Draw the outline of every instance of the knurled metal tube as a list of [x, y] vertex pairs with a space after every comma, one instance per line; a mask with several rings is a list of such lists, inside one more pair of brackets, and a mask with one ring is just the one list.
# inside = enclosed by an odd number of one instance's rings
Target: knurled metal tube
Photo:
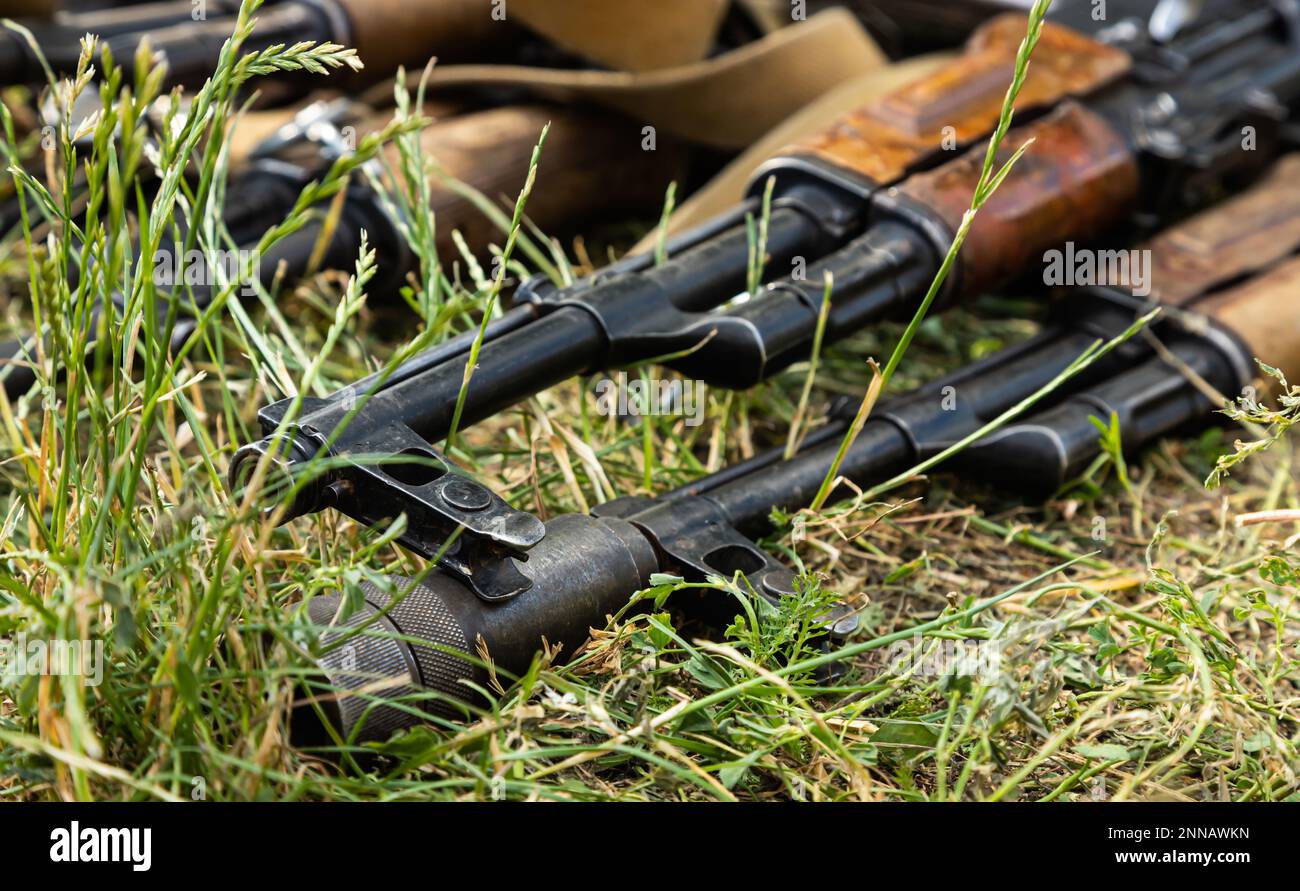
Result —
[[[652, 545], [639, 531], [625, 521], [568, 514], [547, 522], [547, 535], [518, 566], [533, 584], [529, 590], [503, 603], [486, 603], [452, 576], [438, 569], [425, 574], [417, 583], [405, 578], [390, 579], [400, 598], [396, 602], [369, 582], [360, 585], [364, 601], [360, 611], [337, 623], [342, 598], [334, 594], [310, 600], [307, 613], [313, 624], [330, 627], [322, 634], [319, 664], [324, 677], [308, 684], [311, 693], [321, 696], [326, 718], [344, 734], [358, 740], [386, 738], [395, 729], [420, 723], [423, 712], [453, 718], [461, 713], [463, 703], [480, 699], [475, 689], [490, 689], [489, 673], [476, 662], [485, 647], [502, 679], [525, 672], [544, 640], [566, 660], [573, 657], [591, 629], [624, 606], [632, 593], [646, 586], [659, 565]], [[313, 708], [304, 705], [295, 711], [292, 732], [298, 741], [324, 742]], [[404, 701], [405, 709], [395, 706], [394, 700]]]

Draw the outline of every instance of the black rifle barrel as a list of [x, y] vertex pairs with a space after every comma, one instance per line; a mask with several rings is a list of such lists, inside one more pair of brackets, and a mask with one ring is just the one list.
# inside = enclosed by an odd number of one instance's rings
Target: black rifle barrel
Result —
[[[524, 671], [543, 637], [571, 654], [587, 636], [589, 627], [617, 610], [658, 571], [696, 577], [700, 566], [738, 567], [753, 579], [768, 571], [762, 551], [743, 539], [716, 538], [719, 528], [731, 528], [742, 536], [767, 531], [772, 507], [799, 508], [809, 503], [831, 468], [839, 443], [832, 438], [783, 462], [773, 453], [750, 463], [749, 473], [727, 472], [653, 499], [631, 499], [625, 512], [614, 501], [597, 516], [562, 515], [546, 523], [546, 536], [518, 566], [533, 588], [502, 604], [480, 599], [453, 575], [436, 568], [416, 580], [392, 578], [398, 598], [368, 582], [362, 585], [362, 607], [340, 623], [341, 596], [330, 595], [310, 600], [307, 613], [315, 624], [331, 627], [323, 636], [321, 699], [294, 714], [294, 735], [299, 744], [328, 744], [314, 706], [319, 706], [327, 722], [354, 740], [377, 739], [419, 721], [418, 716], [392, 705], [402, 700], [444, 719], [465, 715], [475, 687], [486, 690], [487, 670], [456, 653], [474, 653], [474, 640], [486, 644], [498, 672]], [[1124, 445], [1135, 449], [1154, 437], [1207, 416], [1212, 404], [1179, 369], [1161, 359], [1141, 360], [1151, 350], [1135, 343], [1133, 352], [1116, 351], [1082, 379], [1089, 385], [1060, 403], [1007, 428], [963, 454], [960, 466], [976, 477], [1032, 488], [1055, 483], [1096, 455], [1100, 445], [1091, 418], [1114, 411], [1131, 430]], [[1058, 375], [1095, 337], [1088, 331], [1057, 331], [1011, 349], [915, 393], [884, 404], [859, 435], [840, 468], [841, 475], [863, 485], [881, 481], [969, 435]], [[1240, 379], [1231, 341], [1180, 335], [1170, 345], [1175, 355], [1214, 386], [1231, 389]], [[702, 591], [699, 607], [711, 615], [734, 614], [735, 604]], [[946, 385], [956, 389], [956, 409], [944, 410], [941, 396]], [[383, 685], [383, 695], [363, 691]]]
[[[495, 16], [488, 0], [271, 0], [256, 13], [257, 26], [243, 45], [246, 52], [258, 52], [276, 44], [331, 43], [354, 48], [367, 69], [359, 77], [380, 79], [391, 76], [400, 65], [422, 66], [429, 58], [479, 58], [514, 43], [519, 29]], [[51, 19], [24, 20], [56, 76], [73, 72], [80, 56], [80, 39], [87, 33], [99, 35], [117, 60], [130, 60], [146, 39], [153, 50], [166, 53], [168, 85], [196, 86], [211, 74], [230, 35], [241, 3], [236, 0], [209, 0], [202, 6], [186, 0], [174, 0], [120, 9], [57, 15]], [[0, 84], [44, 82], [44, 68], [23, 36], [0, 31]]]
[[[463, 423], [472, 424], [565, 379], [606, 365], [609, 342], [598, 318], [578, 305], [563, 306], [521, 330], [504, 335], [480, 353], [471, 380]], [[638, 276], [611, 281], [606, 287], [617, 290], [621, 302], [631, 312], [648, 312], [667, 303], [689, 311], [713, 306], [744, 289], [748, 255], [746, 231], [741, 227]], [[459, 357], [380, 392], [370, 403], [381, 414], [391, 405], [389, 420], [405, 423], [422, 436], [435, 442], [448, 435], [453, 406], [464, 382], [465, 364]], [[801, 213], [786, 208], [773, 212], [769, 230], [769, 250], [775, 257], [787, 258], [811, 247], [821, 235], [817, 225]]]
[[[981, 480], [1026, 495], [1044, 497], [1059, 489], [1098, 453], [1098, 431], [1088, 418], [1118, 416], [1130, 451], [1208, 413], [1214, 404], [1174, 366], [1163, 360], [1133, 361], [1141, 353], [1132, 348], [1119, 352], [1070, 383], [1066, 393], [1077, 393], [1055, 408], [1004, 427], [959, 454], [953, 466]], [[1074, 332], [1053, 338], [1007, 362], [1000, 361], [976, 375], [946, 379], [873, 414], [844, 456], [838, 476], [860, 485], [874, 484], [941, 453], [1048, 384], [1097, 339], [1088, 333]], [[684, 490], [716, 502], [735, 529], [753, 536], [767, 531], [772, 507], [796, 510], [812, 502], [832, 466], [842, 437], [804, 450], [787, 462], [756, 463], [754, 471], [716, 486], [706, 477]], [[1225, 355], [1224, 343], [1202, 338], [1180, 337], [1170, 351], [1183, 366], [1223, 393], [1242, 385], [1239, 370], [1244, 357]], [[841, 486], [832, 492], [832, 501], [851, 497], [851, 491]], [[847, 422], [829, 425], [836, 433], [847, 434]]]
[[[783, 209], [772, 217], [771, 267], [781, 268], [784, 233], [795, 233], [788, 255], [813, 260], [804, 277], [790, 276], [719, 312], [704, 312], [737, 291], [750, 263], [739, 229], [723, 235], [666, 265], [614, 274], [545, 300], [539, 320], [505, 334], [481, 351], [465, 396], [461, 424], [471, 424], [575, 374], [676, 356], [668, 365], [708, 384], [733, 388], [749, 387], [807, 354], [816, 329], [826, 272], [835, 277], [825, 342], [834, 341], [879, 319], [912, 310], [921, 299], [965, 213], [983, 166], [984, 150], [977, 147], [952, 160], [908, 177], [893, 189], [877, 189], [831, 204], [841, 215], [855, 199], [857, 227], [826, 250], [809, 250], [817, 221]], [[1265, 166], [1284, 144], [1276, 136], [1278, 118], [1291, 114], [1300, 90], [1298, 37], [1284, 28], [1284, 9], [1254, 8], [1223, 26], [1203, 18], [1198, 27], [1141, 58], [1130, 75], [1100, 89], [1088, 104], [1067, 100], [1011, 133], [998, 163], [1031, 137], [1035, 142], [977, 216], [941, 300], [987, 292], [1026, 272], [1050, 249], [1071, 241], [1122, 240], [1155, 217], [1167, 223]], [[364, 429], [402, 424], [432, 443], [446, 436], [466, 377], [463, 353], [443, 365], [422, 364], [420, 371], [381, 391], [351, 423]], [[295, 462], [301, 464], [317, 453], [342, 416], [330, 408], [301, 420]], [[1248, 121], [1261, 130], [1258, 149], [1249, 152], [1223, 136]], [[263, 432], [271, 435], [282, 415], [263, 413]], [[267, 452], [265, 441], [250, 447], [243, 457]], [[1246, 9], [1236, 0], [1213, 8]], [[803, 176], [817, 164], [804, 159]]]
[[[656, 572], [696, 581], [743, 572], [752, 590], [769, 603], [797, 590], [794, 575], [754, 542], [753, 536], [769, 532], [772, 509], [794, 510], [809, 504], [834, 466], [850, 412], [846, 404], [835, 411], [840, 423], [826, 426], [789, 462], [777, 450], [659, 497], [627, 497], [601, 505], [592, 515], [565, 515], [549, 520], [525, 552], [494, 556], [480, 547], [458, 564], [445, 561], [416, 580], [394, 579], [395, 589], [362, 584], [363, 606], [339, 623], [344, 599], [336, 594], [308, 602], [307, 613], [324, 631], [322, 656], [325, 721], [360, 739], [375, 738], [419, 720], [419, 712], [393, 707], [395, 697], [443, 718], [465, 713], [477, 690], [487, 689], [487, 669], [468, 656], [486, 645], [496, 671], [516, 673], [527, 668], [542, 638], [573, 652], [602, 618], [626, 606], [629, 595], [650, 585]], [[1131, 338], [1095, 360], [1027, 415], [973, 442], [949, 462], [962, 476], [1040, 495], [1055, 491], [1096, 457], [1101, 447], [1097, 424], [1116, 417], [1126, 452], [1209, 416], [1222, 394], [1238, 392], [1252, 381], [1252, 356], [1264, 357], [1294, 379], [1300, 366], [1300, 257], [1300, 208], [1295, 191], [1296, 157], [1290, 157], [1253, 189], [1151, 241], [1152, 264], [1162, 277], [1153, 294], [1170, 310], [1149, 338]], [[1061, 306], [1062, 324], [913, 393], [878, 406], [837, 467], [840, 476], [867, 487], [945, 453], [1053, 382], [1087, 349], [1128, 329], [1145, 298], [1139, 290], [1079, 286]], [[677, 606], [725, 621], [737, 611], [731, 594], [696, 585], [676, 596]], [[512, 592], [499, 598], [479, 581], [508, 573]], [[852, 617], [833, 615], [826, 620], [831, 637], [851, 633]], [[459, 528], [481, 544], [485, 525]], [[295, 727], [313, 727], [315, 711], [295, 721]], [[1253, 239], [1250, 254], [1240, 256], [1241, 239]], [[382, 684], [385, 694], [374, 695], [360, 688]], [[359, 623], [374, 624], [373, 631], [352, 632]], [[519, 512], [499, 518], [518, 526]], [[852, 494], [837, 488], [836, 500]]]
[[[214, 2], [211, 18], [192, 19], [193, 4], [187, 3], [146, 4], [133, 8], [57, 18], [53, 23], [35, 22], [28, 23], [51, 69], [58, 75], [74, 72], [81, 52], [80, 40], [87, 33], [97, 34], [119, 64], [131, 61], [146, 35], [152, 50], [167, 56], [169, 83], [195, 87], [210, 75], [223, 46], [230, 37], [234, 19], [229, 15], [239, 7]], [[276, 44], [339, 39], [334, 18], [326, 12], [326, 4], [288, 0], [267, 7], [258, 17], [258, 26], [244, 46], [251, 53]], [[0, 84], [43, 82], [46, 74], [26, 38], [6, 30], [0, 34]]]
[[[337, 623], [344, 601], [336, 594], [309, 601], [308, 616], [327, 629], [321, 658], [325, 720], [355, 739], [377, 738], [417, 721], [420, 714], [393, 706], [400, 699], [444, 719], [467, 713], [476, 689], [486, 689], [488, 671], [467, 655], [486, 645], [496, 671], [514, 673], [526, 669], [542, 637], [571, 653], [603, 617], [624, 607], [630, 594], [649, 585], [655, 573], [669, 573], [693, 580], [742, 572], [759, 596], [770, 601], [796, 589], [792, 574], [753, 542], [751, 536], [768, 531], [772, 508], [796, 509], [809, 503], [834, 465], [844, 423], [827, 427], [815, 444], [784, 462], [777, 451], [659, 497], [617, 499], [590, 516], [569, 514], [552, 519], [525, 558], [504, 557], [528, 582], [523, 591], [505, 601], [489, 599], [445, 565], [414, 580], [394, 578], [397, 602], [389, 589], [363, 583], [361, 608]], [[1233, 276], [1199, 280], [1199, 290], [1176, 298], [1199, 314], [1191, 323], [1160, 322], [1157, 333], [1168, 352], [1157, 355], [1152, 341], [1135, 338], [1113, 349], [1031, 414], [980, 439], [960, 453], [950, 467], [974, 479], [1040, 495], [1057, 489], [1100, 453], [1097, 419], [1118, 418], [1126, 453], [1209, 416], [1217, 401], [1207, 392], [1233, 393], [1251, 381], [1251, 355], [1268, 356], [1293, 376], [1300, 365], [1300, 317], [1295, 311], [1300, 275], [1296, 236], [1280, 234], [1274, 263]], [[1064, 324], [877, 409], [846, 454], [838, 473], [861, 486], [879, 482], [951, 447], [1053, 381], [1087, 348], [1131, 325], [1135, 297], [1110, 288], [1074, 290]], [[1259, 232], [1261, 222], [1246, 218], [1279, 192], [1274, 182], [1207, 218], [1208, 222]], [[714, 618], [735, 615], [731, 595], [695, 587], [680, 594], [678, 604]], [[319, 728], [314, 710], [295, 716], [295, 728]], [[851, 619], [831, 617], [830, 634], [847, 633]], [[386, 693], [375, 695], [361, 688], [381, 683]]]
[[[522, 305], [488, 326], [487, 346], [479, 353], [461, 423], [469, 425], [568, 378], [607, 364], [611, 342], [600, 318], [576, 302], [559, 306], [536, 318], [535, 309]], [[301, 420], [326, 433], [343, 420], [352, 397], [363, 395], [371, 385], [382, 387], [370, 395], [363, 412], [353, 423], [375, 428], [402, 423], [427, 440], [436, 441], [448, 436], [458, 396], [464, 384], [467, 354], [478, 333], [473, 330], [409, 360], [383, 382], [375, 375], [328, 399]], [[741, 224], [640, 274], [616, 276], [592, 288], [599, 295], [610, 295], [623, 313], [652, 313], [666, 309], [693, 312], [712, 307], [744, 290], [749, 270], [748, 232]], [[767, 247], [774, 263], [788, 263], [796, 255], [821, 249], [827, 237], [821, 226], [803, 211], [784, 206], [773, 209], [769, 222]], [[240, 472], [232, 465], [232, 477]]]

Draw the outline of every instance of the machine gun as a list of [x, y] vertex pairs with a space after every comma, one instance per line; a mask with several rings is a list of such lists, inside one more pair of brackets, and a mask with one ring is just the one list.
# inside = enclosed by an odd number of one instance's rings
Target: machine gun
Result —
[[[539, 132], [549, 125], [548, 148], [541, 161], [541, 180], [529, 205], [530, 219], [544, 231], [654, 209], [685, 159], [681, 147], [666, 137], [655, 152], [637, 151], [640, 130], [616, 114], [534, 103], [502, 106], [453, 115], [429, 125], [420, 136], [422, 152], [439, 162], [440, 175], [431, 183], [427, 208], [438, 222], [438, 253], [449, 261], [456, 255], [451, 232], [458, 232], [469, 251], [481, 256], [499, 232], [460, 186], [494, 198], [525, 177]], [[254, 149], [226, 188], [222, 217], [235, 249], [252, 250], [270, 224], [284, 218], [309, 182], [320, 179], [335, 160], [350, 150], [348, 141], [382, 129], [392, 115], [342, 99], [309, 104]], [[394, 215], [367, 177], [358, 175], [350, 185], [337, 221], [330, 220], [324, 208], [314, 212], [310, 220], [259, 257], [253, 276], [264, 289], [293, 284], [314, 269], [343, 269], [355, 262], [365, 231], [382, 275], [369, 286], [377, 298], [393, 297], [417, 262]], [[11, 401], [28, 392], [36, 381], [34, 334], [0, 343], [0, 378]], [[186, 289], [180, 303], [187, 312], [178, 320], [171, 339], [176, 349], [192, 335], [200, 313], [215, 295], [210, 282], [185, 286], [178, 275], [174, 287]], [[610, 181], [626, 183], [621, 189], [607, 188]]]
[[[521, 673], [545, 640], [573, 654], [589, 633], [662, 572], [696, 581], [743, 576], [743, 587], [769, 603], [795, 593], [796, 577], [752, 538], [769, 531], [773, 507], [792, 511], [810, 503], [831, 471], [852, 411], [819, 429], [790, 461], [776, 450], [663, 495], [615, 499], [592, 512], [542, 520], [511, 507], [481, 484], [445, 466], [417, 488], [425, 510], [410, 514], [412, 527], [437, 531], [447, 546], [435, 567], [417, 579], [393, 578], [388, 589], [363, 582], [361, 606], [347, 615], [342, 595], [317, 596], [305, 605], [310, 621], [323, 628], [319, 661], [324, 679], [312, 704], [349, 740], [377, 739], [417, 722], [422, 712], [454, 718], [486, 686], [487, 670], [475, 654], [488, 653], [497, 672]], [[1152, 327], [1167, 353], [1160, 356], [1147, 338], [1131, 338], [1089, 365], [1041, 410], [979, 439], [949, 466], [1037, 494], [1053, 491], [1095, 457], [1100, 447], [1092, 418], [1118, 417], [1128, 451], [1184, 426], [1207, 422], [1217, 403], [1206, 392], [1237, 393], [1254, 379], [1252, 356], [1300, 374], [1300, 158], [1288, 156], [1255, 188], [1162, 234], [1147, 244], [1163, 315]], [[1127, 330], [1148, 303], [1123, 286], [1089, 286], [1070, 290], [1060, 322], [1028, 340], [888, 404], [871, 414], [839, 464], [839, 479], [867, 486], [893, 477], [971, 437], [1055, 380], [1086, 350]], [[374, 467], [352, 496], [376, 520], [410, 508], [388, 498], [385, 467]], [[724, 621], [736, 612], [731, 595], [705, 588], [680, 592], [674, 603]], [[856, 624], [851, 612], [839, 610], [823, 619], [830, 640], [849, 634]], [[945, 407], [944, 393], [956, 393], [956, 405]], [[302, 725], [319, 729], [308, 709]]]
[[[489, 4], [477, 0], [276, 0], [260, 10], [258, 25], [245, 49], [259, 51], [276, 44], [332, 43], [355, 48], [378, 79], [389, 76], [402, 64], [420, 66], [431, 56], [473, 53], [512, 30], [491, 19]], [[239, 12], [241, 0], [206, 0], [200, 5], [187, 0], [162, 0], [88, 12], [59, 11], [47, 19], [23, 20], [56, 75], [75, 71], [82, 37], [88, 33], [98, 35], [117, 58], [132, 58], [143, 40], [167, 56], [169, 85], [197, 86], [212, 73]], [[0, 84], [41, 83], [46, 79], [38, 58], [20, 34], [0, 31]]]
[[[834, 279], [824, 337], [827, 343], [918, 305], [942, 261], [981, 173], [982, 147], [948, 161], [943, 143], [972, 144], [994, 127], [1024, 22], [1010, 15], [988, 23], [957, 62], [856, 112], [759, 171], [753, 195], [734, 211], [671, 244], [667, 262], [635, 256], [565, 290], [535, 279], [518, 290], [515, 308], [485, 324], [479, 352], [472, 332], [418, 355], [389, 374], [367, 378], [325, 399], [303, 399], [301, 416], [287, 420], [292, 399], [268, 406], [259, 415], [266, 438], [241, 448], [232, 461], [231, 482], [241, 489], [263, 462], [291, 496], [281, 514], [287, 518], [334, 507], [367, 524], [404, 512], [410, 521], [401, 543], [427, 558], [442, 552], [448, 514], [464, 520], [496, 550], [521, 554], [541, 540], [541, 526], [524, 518], [501, 519], [496, 500], [468, 511], [447, 498], [437, 478], [448, 463], [431, 445], [447, 436], [459, 411], [460, 424], [475, 423], [571, 376], [677, 354], [671, 366], [712, 386], [746, 388], [808, 354], [816, 332], [826, 275]], [[1285, 130], [1300, 94], [1300, 34], [1294, 2], [1250, 3], [1219, 0], [1161, 44], [1119, 3], [1111, 3], [1112, 18], [1090, 36], [1058, 24], [1046, 26], [1018, 104], [1029, 123], [1013, 131], [1003, 154], [1036, 140], [976, 219], [940, 301], [981, 293], [1023, 274], [1050, 248], [1172, 218], [1265, 168], [1288, 138]], [[749, 286], [751, 241], [746, 220], [760, 212], [768, 178], [774, 183], [765, 245], [771, 270], [806, 262], [806, 276], [786, 276], [717, 311]], [[1065, 4], [1060, 12], [1090, 22], [1080, 5]], [[312, 463], [325, 457], [330, 468], [320, 474]], [[1152, 3], [1134, 3], [1126, 9], [1149, 12]]]
[[[500, 90], [468, 98], [463, 91], [428, 97], [424, 111], [434, 122], [421, 137], [425, 156], [435, 159], [448, 182], [437, 180], [414, 213], [435, 217], [439, 259], [458, 257], [451, 234], [458, 231], [473, 254], [484, 258], [497, 226], [459, 187], [461, 182], [492, 200], [524, 180], [539, 132], [550, 125], [539, 178], [528, 203], [529, 221], [552, 233], [608, 216], [649, 214], [658, 210], [669, 181], [682, 172], [686, 142], [723, 147], [734, 115], [720, 114], [728, 100], [718, 84], [748, 75], [771, 79], [795, 68], [787, 88], [750, 122], [774, 122], [829, 85], [836, 74], [859, 69], [867, 38], [833, 37], [831, 30], [849, 18], [830, 16], [791, 30], [788, 38], [770, 37], [701, 63], [645, 72], [638, 67], [672, 60], [695, 44], [657, 41], [655, 29], [643, 36], [658, 49], [627, 47], [624, 25], [606, 27], [608, 18], [631, 5], [644, 12], [649, 7], [629, 0], [570, 0], [552, 9], [530, 0], [509, 7], [522, 19], [566, 44], [587, 45], [589, 55], [625, 61], [631, 69], [596, 75], [610, 105], [622, 110], [603, 112], [574, 104], [574, 96], [547, 92], [558, 104], [533, 99], [524, 104], [504, 104]], [[264, 120], [283, 118], [278, 110], [244, 115], [230, 151], [233, 171], [223, 204], [233, 249], [260, 248], [261, 234], [289, 210], [306, 184], [321, 177], [366, 135], [382, 129], [388, 119], [359, 102], [341, 101], [310, 104], [243, 165], [232, 163], [248, 157], [246, 132], [266, 132]], [[381, 275], [368, 286], [372, 298], [386, 299], [402, 289], [416, 259], [406, 247], [404, 211], [381, 200], [366, 176], [355, 175], [341, 208], [334, 204], [259, 254], [261, 285], [292, 283], [311, 268], [352, 269], [364, 230]], [[27, 391], [35, 379], [30, 359], [36, 338], [29, 336], [0, 346], [0, 371], [11, 399]], [[652, 9], [659, 29], [714, 33], [699, 21], [723, 0], [667, 0]], [[175, 327], [177, 351], [195, 327], [184, 311], [205, 308], [212, 294], [193, 280], [180, 299], [182, 318]], [[76, 107], [65, 112], [48, 102], [48, 126], [88, 119], [100, 111], [98, 91], [82, 91]], [[667, 99], [692, 86], [708, 87], [680, 118], [663, 111]], [[804, 59], [818, 48], [840, 51], [825, 73], [809, 77]], [[660, 129], [653, 152], [645, 150], [641, 109]], [[19, 200], [0, 206], [0, 230], [19, 220]], [[475, 78], [516, 69], [470, 66]], [[153, 103], [150, 123], [160, 124], [169, 104]], [[690, 123], [697, 116], [719, 119], [706, 128]], [[590, 19], [578, 14], [595, 3], [600, 14]], [[182, 252], [190, 263], [192, 242]]]

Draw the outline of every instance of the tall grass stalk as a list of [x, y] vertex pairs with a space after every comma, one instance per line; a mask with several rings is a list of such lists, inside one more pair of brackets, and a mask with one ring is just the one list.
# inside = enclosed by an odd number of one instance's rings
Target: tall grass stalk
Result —
[[[1032, 55], [1040, 39], [1051, 0], [1037, 0], [1028, 17], [1027, 33], [1017, 52], [1012, 82], [1006, 93], [996, 128], [990, 138], [978, 183], [952, 243], [924, 297], [904, 331], [880, 374], [879, 385], [870, 389], [858, 414], [864, 422], [879, 396], [886, 391], [898, 367], [935, 300], [941, 292], [959, 256], [979, 211], [995, 193], [1017, 162], [1032, 145], [1032, 138], [1019, 146], [1001, 167], [996, 166], [997, 155], [1005, 140], [1013, 120], [1015, 103], [1027, 76]], [[834, 485], [844, 457], [863, 425], [856, 421], [842, 443], [832, 467], [823, 482], [813, 503], [823, 505]]]

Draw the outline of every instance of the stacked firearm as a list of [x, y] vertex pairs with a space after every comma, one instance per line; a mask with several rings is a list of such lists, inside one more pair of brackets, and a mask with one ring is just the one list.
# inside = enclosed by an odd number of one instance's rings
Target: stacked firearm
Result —
[[[322, 596], [307, 603], [308, 616], [323, 629], [319, 679], [305, 711], [347, 739], [377, 739], [428, 715], [469, 715], [490, 671], [523, 672], [545, 641], [571, 651], [660, 572], [695, 580], [739, 576], [756, 597], [774, 602], [795, 592], [794, 573], [756, 544], [777, 508], [789, 513], [809, 505], [835, 469], [838, 498], [953, 453], [952, 467], [1039, 495], [1053, 492], [1091, 462], [1100, 448], [1094, 419], [1117, 417], [1127, 450], [1212, 417], [1222, 394], [1236, 394], [1256, 380], [1255, 360], [1300, 373], [1300, 156], [1291, 154], [1300, 89], [1300, 5], [1293, 0], [1115, 1], [1099, 20], [1094, 3], [1060, 0], [1046, 23], [995, 167], [1029, 146], [975, 218], [933, 308], [937, 310], [997, 289], [1019, 288], [1049, 252], [1077, 243], [1101, 250], [1149, 251], [1151, 289], [1129, 282], [1049, 290], [1057, 319], [1039, 335], [920, 390], [877, 405], [843, 452], [858, 406], [838, 407], [791, 458], [777, 450], [658, 496], [617, 499], [591, 512], [541, 519], [513, 507], [437, 450], [454, 428], [478, 422], [574, 376], [657, 361], [713, 387], [746, 389], [811, 354], [815, 340], [829, 344], [881, 321], [911, 317], [940, 272], [985, 167], [985, 141], [996, 125], [1026, 23], [1022, 14], [997, 15], [978, 26], [954, 61], [857, 109], [759, 167], [747, 199], [709, 223], [670, 241], [660, 256], [635, 255], [565, 289], [538, 278], [518, 287], [509, 311], [396, 367], [323, 398], [273, 403], [259, 413], [264, 438], [239, 449], [229, 471], [237, 495], [256, 482], [268, 513], [283, 520], [331, 509], [378, 528], [405, 515], [400, 544], [434, 564], [417, 578], [362, 585], [362, 597]], [[362, 191], [346, 203], [350, 217], [327, 233], [307, 231], [276, 259], [300, 271], [321, 247], [339, 265], [354, 259], [362, 226], [399, 276], [407, 263], [387, 209]], [[752, 219], [766, 210], [766, 281], [752, 294]], [[707, 619], [729, 619], [732, 595], [701, 588], [688, 606]], [[1155, 338], [1133, 338], [1101, 354], [1096, 342], [1115, 342], [1156, 304]], [[853, 612], [842, 608], [823, 618], [828, 643], [854, 632]], [[335, 112], [323, 106], [278, 138], [291, 144]], [[1030, 413], [977, 438], [987, 424], [1049, 389]], [[576, 143], [599, 142], [598, 130], [576, 121]], [[1095, 358], [1066, 380], [1078, 355]], [[296, 14], [335, 7], [315, 0]]]
[[[392, 79], [402, 65], [420, 67], [432, 58], [479, 76], [412, 111], [431, 122], [420, 135], [420, 151], [440, 164], [427, 195], [428, 211], [438, 219], [437, 248], [443, 258], [460, 255], [454, 232], [467, 253], [482, 258], [499, 231], [470, 195], [493, 201], [523, 179], [542, 128], [550, 125], [545, 175], [529, 207], [530, 221], [542, 230], [653, 210], [685, 164], [684, 148], [667, 132], [654, 152], [635, 151], [641, 126], [607, 108], [555, 100], [492, 80], [498, 72], [526, 79], [575, 68], [589, 59], [611, 68], [671, 72], [704, 52], [714, 32], [706, 26], [725, 4], [720, 0], [688, 5], [682, 15], [662, 17], [670, 32], [656, 35], [665, 46], [646, 51], [605, 37], [608, 29], [567, 18], [528, 0], [509, 18], [494, 15], [492, 0], [271, 0], [261, 8], [243, 50], [250, 53], [285, 44], [329, 43], [355, 48], [365, 64], [359, 71], [337, 71], [323, 84], [304, 77], [260, 80], [254, 110], [243, 115], [230, 146], [232, 175], [223, 200], [222, 226], [235, 250], [247, 251], [293, 208], [299, 195], [365, 138], [382, 130], [392, 120]], [[100, 48], [118, 59], [132, 59], [143, 46], [165, 62], [160, 88], [199, 85], [215, 68], [240, 12], [240, 0], [169, 0], [90, 11], [57, 11], [21, 21], [22, 30], [0, 29], [0, 85], [40, 85], [76, 72], [85, 34], [96, 34]], [[385, 276], [375, 287], [385, 296], [396, 295], [415, 262], [392, 208], [385, 205], [371, 178], [357, 175], [340, 207], [322, 203], [308, 223], [258, 258], [254, 284], [268, 292], [318, 269], [350, 269], [365, 230]], [[37, 379], [38, 341], [48, 330], [0, 343], [0, 377], [11, 400], [29, 391]], [[74, 108], [62, 109], [51, 97], [40, 103], [39, 127], [51, 134], [63, 123], [71, 132], [97, 112], [98, 91], [88, 88]], [[186, 289], [174, 339], [177, 347], [186, 341], [213, 294], [204, 284]], [[20, 202], [11, 189], [0, 193], [0, 231], [11, 232], [21, 223]], [[682, 22], [700, 24], [705, 36], [680, 44], [665, 42]], [[167, 97], [155, 102], [147, 127], [162, 127]], [[197, 246], [185, 232], [183, 241], [168, 249], [181, 259]], [[145, 197], [158, 185], [146, 169], [140, 174]], [[43, 175], [40, 157], [28, 165], [33, 176]], [[392, 147], [386, 160], [395, 165], [399, 154]], [[382, 173], [383, 161], [370, 165], [373, 175]], [[641, 30], [654, 34], [653, 19]], [[309, 86], [322, 88], [302, 99]]]

